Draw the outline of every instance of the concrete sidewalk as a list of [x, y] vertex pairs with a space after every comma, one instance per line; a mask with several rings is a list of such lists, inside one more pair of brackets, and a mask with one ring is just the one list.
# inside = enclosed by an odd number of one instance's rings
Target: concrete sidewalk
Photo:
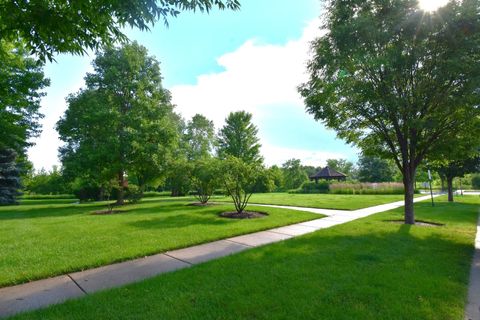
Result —
[[[63, 302], [68, 299], [77, 298], [101, 290], [117, 287], [176, 270], [232, 254], [251, 248], [288, 239], [294, 237], [358, 219], [377, 213], [386, 211], [403, 206], [403, 200], [393, 203], [376, 206], [353, 211], [331, 210], [312, 208], [267, 205], [263, 206], [292, 209], [327, 215], [328, 217], [234, 237], [181, 249], [133, 260], [78, 272], [10, 287], [0, 289], [0, 317], [4, 317], [25, 311], [32, 310]], [[431, 199], [430, 196], [414, 198], [415, 202]]]
[[475, 250], [470, 272], [469, 284], [468, 297], [467, 303], [465, 311], [465, 320], [480, 320], [480, 210], [479, 212], [479, 217], [477, 221], [477, 230], [475, 242]]

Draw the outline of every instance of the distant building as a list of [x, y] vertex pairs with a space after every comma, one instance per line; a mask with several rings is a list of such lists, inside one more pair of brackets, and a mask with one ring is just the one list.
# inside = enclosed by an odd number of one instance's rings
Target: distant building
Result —
[[330, 168], [327, 166], [321, 170], [308, 178], [312, 181], [314, 180], [317, 184], [319, 180], [330, 180], [345, 181], [347, 177], [346, 175], [342, 173]]

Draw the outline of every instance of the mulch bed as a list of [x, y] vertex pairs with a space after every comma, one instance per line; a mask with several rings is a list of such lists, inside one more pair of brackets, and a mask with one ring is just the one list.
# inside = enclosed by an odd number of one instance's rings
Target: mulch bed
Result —
[[[415, 222], [415, 226], [435, 227], [445, 226], [444, 225], [444, 224], [433, 222], [426, 221], [420, 220], [416, 220]], [[386, 222], [394, 223], [399, 224], [404, 224], [404, 220], [383, 220]]]
[[236, 212], [224, 212], [219, 215], [222, 217], [236, 219], [249, 219], [262, 218], [268, 216], [268, 214], [264, 212], [248, 211], [244, 211], [241, 213], [239, 213], [235, 211]]

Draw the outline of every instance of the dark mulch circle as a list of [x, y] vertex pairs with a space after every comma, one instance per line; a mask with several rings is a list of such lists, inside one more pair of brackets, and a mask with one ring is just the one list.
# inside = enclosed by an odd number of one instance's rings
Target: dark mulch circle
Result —
[[90, 214], [95, 215], [104, 215], [115, 214], [124, 213], [127, 211], [125, 210], [110, 210], [106, 209], [108, 210], [101, 210], [95, 211]]
[[[434, 227], [438, 227], [446, 225], [445, 224], [434, 222], [425, 221], [421, 220], [416, 220], [415, 223], [416, 226]], [[385, 220], [383, 221], [393, 223], [400, 224], [404, 224], [404, 220], [400, 220]]]
[[241, 213], [239, 213], [235, 211], [236, 212], [224, 212], [219, 215], [222, 217], [236, 219], [249, 219], [262, 218], [268, 216], [268, 214], [264, 212], [248, 211], [244, 211]]

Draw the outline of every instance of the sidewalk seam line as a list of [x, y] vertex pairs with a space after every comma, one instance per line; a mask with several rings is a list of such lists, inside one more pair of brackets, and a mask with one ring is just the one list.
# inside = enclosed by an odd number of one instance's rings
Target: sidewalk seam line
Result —
[[163, 253], [164, 255], [179, 261], [185, 263], [186, 263], [190, 266], [193, 266], [194, 264], [185, 260], [183, 260], [179, 258], [178, 258], [166, 253]]
[[70, 274], [67, 274], [67, 275], [76, 286], [86, 295], [88, 295], [88, 294], [79, 284]]
[[[227, 239], [223, 239], [224, 241], [228, 241], [233, 243], [242, 245], [250, 248], [254, 248], [256, 246], [253, 246], [243, 243], [238, 242], [233, 240]], [[250, 234], [246, 234], [244, 235], [248, 235]]]

